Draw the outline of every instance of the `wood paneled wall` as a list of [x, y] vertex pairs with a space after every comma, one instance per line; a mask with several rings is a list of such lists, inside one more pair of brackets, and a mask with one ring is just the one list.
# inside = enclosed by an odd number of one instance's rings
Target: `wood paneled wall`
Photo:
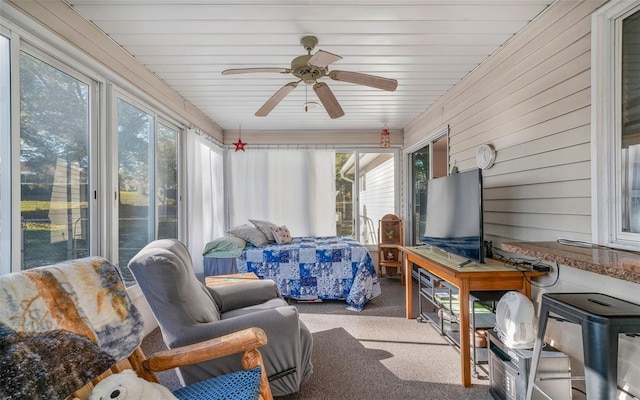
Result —
[[509, 240], [540, 241], [566, 237], [591, 241], [590, 124], [590, 79], [591, 13], [605, 1], [581, 1], [563, 0], [555, 3], [528, 26], [405, 129], [404, 134], [405, 146], [410, 146], [439, 126], [448, 124], [450, 130], [449, 151], [449, 166], [456, 162], [460, 170], [475, 168], [476, 149], [481, 143], [492, 143], [497, 151], [496, 164], [484, 172], [485, 238], [498, 243]]

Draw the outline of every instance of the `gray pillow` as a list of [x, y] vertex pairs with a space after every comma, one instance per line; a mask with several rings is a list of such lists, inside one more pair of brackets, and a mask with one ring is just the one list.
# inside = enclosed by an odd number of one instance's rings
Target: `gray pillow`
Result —
[[275, 238], [273, 234], [273, 229], [275, 229], [279, 227], [279, 226], [275, 224], [268, 221], [254, 220], [250, 219], [249, 221], [258, 229], [265, 234], [265, 236], [270, 240], [274, 242]]
[[251, 243], [253, 246], [260, 247], [270, 243], [271, 242], [263, 232], [258, 229], [245, 224], [240, 226], [229, 229], [226, 233], [240, 238]]

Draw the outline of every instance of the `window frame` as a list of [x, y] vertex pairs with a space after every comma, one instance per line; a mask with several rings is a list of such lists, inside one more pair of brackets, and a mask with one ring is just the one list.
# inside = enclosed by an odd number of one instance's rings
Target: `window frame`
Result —
[[[431, 132], [419, 142], [403, 150], [404, 165], [403, 172], [403, 180], [406, 184], [404, 207], [404, 219], [406, 222], [404, 228], [404, 241], [410, 245], [418, 245], [418, 238], [414, 236], [415, 224], [413, 213], [415, 206], [414, 202], [415, 198], [414, 187], [414, 183], [413, 154], [425, 147], [429, 145], [429, 179], [433, 179], [433, 169], [434, 155], [433, 147], [436, 142], [444, 138], [448, 140], [449, 134], [449, 125], [447, 124], [436, 129]], [[447, 151], [446, 158], [448, 164], [449, 154], [449, 146], [447, 142]]]
[[[20, 55], [24, 53], [38, 60], [87, 85], [88, 89], [88, 135], [87, 139], [88, 175], [88, 204], [87, 217], [92, 223], [88, 224], [88, 255], [99, 254], [101, 246], [99, 233], [101, 229], [99, 221], [100, 212], [97, 197], [97, 187], [100, 165], [98, 138], [100, 134], [100, 82], [91, 75], [71, 66], [71, 64], [55, 56], [56, 52], [43, 49], [39, 46], [17, 37], [18, 46], [11, 46], [11, 72], [12, 76], [11, 89], [12, 116], [11, 120], [12, 128], [10, 141], [11, 145], [11, 185], [13, 189], [11, 198], [12, 220], [11, 230], [13, 237], [22, 237], [21, 216], [21, 194], [20, 159], [21, 155], [20, 86]], [[22, 269], [23, 261], [22, 247], [18, 240], [12, 240], [12, 272]]]
[[609, 2], [592, 14], [592, 25], [591, 62], [592, 66], [591, 85], [591, 102], [592, 106], [591, 129], [591, 148], [592, 230], [592, 241], [597, 244], [618, 248], [636, 250], [640, 247], [640, 234], [622, 232], [621, 199], [621, 144], [621, 99], [622, 21], [627, 16], [640, 11], [640, 0], [629, 2]]
[[[159, 146], [158, 140], [160, 135], [158, 134], [160, 125], [176, 133], [175, 141], [176, 175], [176, 200], [176, 238], [182, 238], [183, 233], [182, 224], [184, 215], [181, 210], [182, 189], [185, 185], [186, 180], [183, 179], [182, 170], [186, 170], [186, 164], [182, 164], [184, 143], [182, 139], [185, 135], [185, 131], [176, 124], [172, 123], [161, 115], [156, 115], [156, 138], [155, 147]], [[158, 217], [156, 221], [156, 237], [159, 233], [159, 228], [160, 218]], [[158, 164], [158, 158], [156, 157], [154, 161], [156, 165], [155, 167], [156, 171], [159, 169]]]
[[190, 123], [150, 96], [68, 43], [51, 35], [46, 29], [17, 13], [7, 10], [9, 18], [0, 20], [0, 35], [10, 40], [7, 61], [3, 68], [8, 68], [9, 77], [3, 77], [9, 84], [9, 90], [3, 92], [9, 105], [3, 104], [2, 115], [9, 113], [8, 118], [3, 118], [1, 127], [0, 150], [2, 165], [2, 182], [0, 216], [3, 228], [0, 232], [0, 274], [19, 271], [21, 267], [20, 178], [20, 74], [19, 66], [20, 55], [23, 51], [36, 58], [89, 85], [90, 136], [89, 141], [89, 169], [91, 230], [90, 255], [115, 260], [112, 250], [114, 243], [111, 239], [114, 195], [113, 170], [114, 161], [117, 175], [117, 159], [113, 160], [112, 134], [113, 128], [111, 119], [114, 111], [111, 104], [116, 88], [128, 95], [127, 101], [137, 106], [144, 105], [145, 110], [152, 110], [156, 124], [160, 123], [178, 132], [177, 142], [178, 216], [177, 238], [183, 240], [189, 224], [185, 208], [186, 178], [185, 152], [186, 146], [185, 132]]
[[[401, 205], [400, 181], [401, 171], [401, 164], [400, 152], [398, 148], [365, 148], [360, 147], [351, 149], [354, 156], [355, 167], [355, 173], [358, 178], [354, 188], [353, 210], [354, 216], [354, 238], [362, 243], [366, 242], [363, 237], [365, 230], [364, 221], [360, 217], [360, 213], [364, 201], [360, 198], [360, 194], [367, 191], [367, 174], [362, 174], [361, 161], [362, 156], [368, 154], [380, 154], [384, 153], [391, 154], [393, 158], [394, 178], [394, 186], [393, 190], [394, 206], [393, 214], [400, 215]], [[364, 245], [371, 251], [377, 251], [378, 242], [377, 225], [378, 221], [373, 221], [374, 227], [374, 241]], [[336, 152], [340, 151], [336, 149]]]
[[0, 88], [7, 86], [8, 90], [0, 90], [0, 199], [4, 199], [0, 204], [0, 249], [0, 274], [6, 274], [11, 272], [12, 260], [12, 217], [11, 213], [12, 189], [12, 173], [11, 156], [13, 152], [11, 147], [12, 113], [11, 105], [13, 100], [12, 84], [13, 78], [11, 73], [13, 60], [13, 45], [11, 32], [0, 25], [0, 35], [6, 42], [6, 52], [0, 48], [0, 52], [4, 56], [0, 58], [4, 62], [0, 67], [0, 79], [4, 80], [0, 84]]
[[[108, 143], [112, 156], [107, 167], [109, 177], [108, 206], [111, 211], [108, 216], [108, 223], [110, 235], [107, 239], [108, 245], [108, 258], [114, 263], [120, 267], [119, 236], [119, 181], [118, 177], [119, 167], [118, 100], [122, 100], [128, 104], [148, 114], [153, 120], [153, 129], [149, 141], [150, 146], [148, 158], [153, 164], [148, 177], [150, 184], [155, 188], [155, 175], [158, 161], [156, 157], [157, 145], [157, 128], [161, 124], [177, 132], [176, 144], [177, 148], [176, 156], [177, 160], [177, 239], [184, 240], [184, 234], [186, 225], [183, 198], [185, 183], [184, 179], [186, 167], [183, 153], [185, 128], [181, 125], [162, 114], [154, 107], [122, 88], [112, 85], [109, 92], [109, 111]], [[154, 222], [148, 226], [150, 241], [157, 239], [158, 224], [157, 205], [154, 198], [149, 203], [149, 217]]]

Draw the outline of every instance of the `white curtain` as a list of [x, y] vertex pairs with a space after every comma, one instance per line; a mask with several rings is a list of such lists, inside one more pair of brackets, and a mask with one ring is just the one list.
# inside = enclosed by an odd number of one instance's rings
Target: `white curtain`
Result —
[[187, 219], [188, 227], [186, 236], [189, 250], [192, 256], [195, 272], [203, 272], [202, 252], [206, 243], [216, 238], [223, 236], [225, 223], [224, 210], [223, 149], [206, 137], [199, 134], [193, 129], [189, 129], [187, 133], [187, 208]]
[[247, 148], [246, 152], [227, 151], [226, 171], [228, 194], [227, 200], [229, 215], [229, 223], [231, 227], [249, 223], [249, 219], [265, 220], [280, 225], [286, 225], [293, 236], [331, 236], [336, 234], [335, 211], [335, 151], [323, 149], [255, 149]]

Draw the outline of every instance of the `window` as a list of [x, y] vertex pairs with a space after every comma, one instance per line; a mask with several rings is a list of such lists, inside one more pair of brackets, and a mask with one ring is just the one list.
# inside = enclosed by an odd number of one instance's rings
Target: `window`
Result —
[[158, 122], [155, 116], [139, 107], [133, 105], [129, 102], [119, 98], [117, 102], [118, 136], [118, 186], [119, 190], [118, 217], [118, 256], [119, 264], [126, 281], [135, 281], [126, 267], [129, 261], [147, 244], [156, 239], [178, 237], [178, 130]]
[[640, 60], [637, 59], [640, 54], [640, 44], [637, 40], [640, 35], [640, 10], [630, 15], [622, 20], [621, 81], [620, 112], [621, 138], [621, 190], [623, 201], [621, 205], [621, 231], [636, 234], [640, 233], [640, 72], [637, 68], [640, 64]]
[[104, 70], [94, 71], [92, 61], [76, 54], [72, 57], [65, 53], [66, 45], [51, 36], [45, 41], [39, 39], [46, 31], [37, 27], [6, 26], [1, 20], [0, 29], [0, 274], [97, 254], [106, 257], [121, 267], [126, 280], [133, 282], [126, 268], [129, 259], [141, 248], [153, 239], [175, 237], [185, 231], [181, 219], [180, 178], [182, 173], [180, 152], [181, 126], [188, 124], [150, 106], [139, 106], [147, 101], [158, 104], [143, 93], [134, 91], [124, 96], [116, 84], [125, 80]]
[[592, 109], [594, 114], [592, 132], [594, 173], [592, 177], [592, 191], [595, 199], [592, 220], [593, 239], [596, 243], [624, 248], [637, 248], [640, 244], [640, 71], [639, 67], [640, 44], [637, 40], [640, 34], [640, 1], [630, 2], [611, 2], [596, 12], [593, 17], [592, 47], [593, 51], [592, 92]]
[[178, 170], [178, 131], [161, 123], [158, 126], [158, 131], [156, 143], [157, 151], [156, 163], [157, 167], [155, 191], [156, 190], [158, 225], [156, 237], [159, 239], [166, 238], [178, 238], [178, 178], [177, 174]]
[[22, 269], [31, 268], [89, 255], [90, 235], [89, 200], [89, 148], [90, 126], [89, 114], [90, 101], [88, 84], [23, 51], [20, 55], [20, 200], [22, 239]]
[[426, 222], [426, 190], [427, 182], [431, 177], [431, 169], [430, 156], [432, 145], [429, 144], [424, 147], [411, 154], [412, 177], [411, 175], [413, 199], [413, 207], [412, 209], [413, 223], [412, 237], [418, 239], [425, 228]]
[[[150, 163], [151, 157], [149, 144], [153, 141], [153, 130], [155, 126], [153, 117], [147, 113], [118, 98], [118, 147], [119, 151], [118, 176], [119, 199], [118, 208], [118, 257], [121, 268], [127, 265], [128, 261], [143, 247], [152, 240], [153, 235], [150, 226], [150, 210], [154, 197], [149, 195], [150, 189]], [[126, 278], [132, 278], [126, 274]]]
[[409, 184], [407, 197], [408, 203], [409, 216], [405, 229], [407, 237], [407, 243], [419, 244], [418, 239], [424, 231], [426, 220], [426, 192], [427, 180], [447, 175], [448, 159], [448, 127], [444, 127], [431, 134], [427, 139], [410, 149], [406, 149], [408, 166], [407, 171]]
[[353, 202], [355, 186], [354, 176], [354, 171], [346, 172], [343, 168], [347, 162], [352, 157], [352, 153], [336, 152], [335, 156], [336, 160], [336, 176], [335, 180], [336, 184], [336, 234], [339, 236], [355, 237], [355, 228], [353, 208]]
[[11, 209], [10, 205], [11, 197], [11, 182], [10, 169], [8, 168], [10, 157], [10, 129], [11, 131], [10, 116], [11, 112], [10, 105], [10, 98], [11, 94], [10, 87], [10, 42], [8, 38], [0, 34], [0, 206], [0, 235], [2, 235], [0, 242], [0, 274], [9, 273], [11, 264], [10, 251], [10, 240], [11, 226], [9, 222], [11, 218]]
[[[397, 169], [395, 164], [396, 158], [394, 152], [353, 151], [348, 153], [336, 152], [336, 234], [342, 236], [350, 236], [367, 245], [377, 245], [377, 233], [378, 221], [386, 214], [398, 214], [397, 207], [396, 173]], [[355, 176], [359, 186], [355, 185], [356, 181]], [[358, 217], [356, 222], [354, 215]]]

